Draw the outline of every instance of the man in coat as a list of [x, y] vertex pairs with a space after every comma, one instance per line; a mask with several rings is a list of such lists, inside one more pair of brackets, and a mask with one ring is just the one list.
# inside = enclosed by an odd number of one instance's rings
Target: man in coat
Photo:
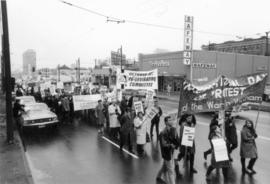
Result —
[[231, 154], [233, 150], [237, 148], [238, 144], [237, 135], [237, 131], [235, 123], [235, 121], [234, 117], [231, 116], [231, 113], [226, 113], [225, 120], [225, 134], [226, 140], [229, 156], [230, 161], [233, 161], [230, 154]]
[[156, 129], [156, 135], [158, 138], [159, 132], [159, 126], [160, 118], [162, 115], [162, 110], [159, 106], [158, 104], [158, 100], [157, 97], [154, 97], [154, 107], [158, 109], [158, 112], [151, 121], [150, 134], [152, 140], [153, 134], [153, 129], [154, 125]]

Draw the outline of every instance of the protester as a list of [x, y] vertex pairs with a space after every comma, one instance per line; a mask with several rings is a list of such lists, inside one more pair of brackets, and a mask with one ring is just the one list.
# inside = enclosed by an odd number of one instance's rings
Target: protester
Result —
[[18, 99], [16, 99], [13, 107], [13, 115], [15, 119], [17, 126], [21, 126], [20, 125], [19, 123], [22, 112], [26, 111], [24, 109], [24, 105], [22, 105], [20, 104], [20, 100]]
[[231, 159], [231, 154], [233, 150], [237, 148], [238, 144], [237, 135], [237, 131], [235, 123], [235, 121], [234, 117], [231, 116], [231, 113], [227, 112], [225, 115], [225, 133], [226, 141], [228, 149], [229, 157], [230, 161], [233, 161], [232, 157]]
[[[218, 112], [214, 112], [216, 113], [214, 114], [212, 119], [211, 120], [209, 127], [208, 141], [209, 140], [210, 142], [210, 135], [211, 131], [210, 131], [213, 126], [219, 126], [218, 121]], [[203, 155], [205, 160], [207, 160], [207, 157], [210, 153], [211, 155], [212, 149], [210, 148], [206, 151], [205, 151]], [[211, 142], [210, 143], [211, 145]]]
[[137, 147], [137, 151], [140, 156], [142, 156], [145, 154], [144, 147], [145, 143], [146, 145], [147, 139], [147, 135], [149, 136], [147, 132], [147, 123], [143, 121], [143, 112], [138, 112], [137, 116], [134, 120], [134, 125], [136, 129], [136, 139]]
[[122, 113], [121, 115], [123, 115], [125, 113], [128, 106], [127, 101], [125, 96], [123, 94], [122, 99], [120, 105], [120, 109]]
[[211, 154], [212, 152], [211, 164], [208, 168], [206, 174], [206, 180], [211, 180], [210, 175], [212, 171], [216, 168], [222, 168], [223, 176], [224, 174], [224, 179], [228, 178], [227, 177], [227, 168], [229, 165], [228, 161], [222, 161], [218, 162], [216, 161], [214, 152], [213, 143], [211, 141], [215, 139], [223, 139], [221, 132], [221, 129], [216, 125], [215, 125], [211, 127], [209, 138], [211, 143]]
[[[154, 107], [158, 109], [158, 112], [151, 121], [151, 125], [150, 130], [151, 140], [153, 136], [153, 128], [155, 125], [156, 133], [157, 138], [159, 134], [159, 126], [160, 118], [162, 115], [162, 110], [159, 106], [158, 104], [158, 100], [157, 97], [154, 97]], [[158, 138], [157, 139], [158, 141]]]
[[109, 104], [108, 99], [109, 98], [105, 97], [103, 103], [104, 108], [104, 112], [106, 120], [106, 126], [107, 132], [109, 129], [110, 125], [109, 118], [109, 114], [108, 110]]
[[95, 109], [95, 115], [97, 119], [98, 132], [102, 134], [104, 134], [104, 126], [106, 122], [105, 114], [105, 110], [103, 104], [102, 105], [102, 100], [98, 100], [98, 104]]
[[64, 96], [64, 98], [63, 96], [61, 100], [62, 114], [63, 112], [62, 116], [62, 120], [65, 121], [70, 119], [69, 114], [70, 116], [70, 106], [69, 101], [67, 97], [68, 96]]
[[128, 108], [129, 106], [132, 110], [133, 103], [134, 93], [132, 93], [128, 101]]
[[167, 93], [169, 97], [171, 92], [171, 87], [168, 83], [167, 88]]
[[113, 139], [117, 139], [120, 132], [120, 124], [118, 116], [119, 117], [120, 117], [121, 111], [119, 107], [116, 102], [117, 101], [113, 101], [111, 105], [109, 106], [108, 110], [109, 114], [110, 128], [110, 135]]
[[161, 153], [163, 160], [163, 164], [157, 175], [157, 176], [156, 180], [162, 182], [163, 182], [162, 176], [163, 174], [165, 179], [166, 177], [168, 180], [168, 184], [173, 184], [175, 183], [175, 179], [173, 169], [173, 161], [174, 163], [173, 154], [175, 149], [177, 149], [178, 145], [178, 138], [176, 129], [173, 126], [173, 122], [170, 116], [166, 116], [164, 119], [165, 124], [166, 126], [162, 131], [159, 136], [160, 142]]
[[120, 134], [120, 150], [122, 150], [123, 146], [126, 144], [128, 147], [129, 152], [134, 153], [132, 147], [132, 138], [134, 134], [134, 127], [133, 120], [131, 116], [131, 109], [128, 107], [124, 113], [121, 118], [120, 125], [121, 123]]
[[[177, 159], [175, 161], [175, 170], [177, 175], [181, 175], [179, 172], [179, 168], [178, 161], [181, 161], [182, 157], [189, 158], [190, 164], [190, 174], [197, 173], [197, 171], [194, 167], [195, 151], [195, 140], [193, 140], [193, 146], [191, 147], [183, 146], [185, 145], [180, 145], [180, 149], [179, 150], [180, 152]], [[196, 119], [194, 115], [188, 114], [181, 124], [180, 129], [180, 139], [179, 143], [181, 144], [183, 133], [184, 128], [185, 126], [190, 127], [195, 127], [196, 125]]]
[[[257, 149], [256, 145], [255, 140], [258, 136], [257, 136], [255, 128], [254, 130], [253, 122], [250, 120], [246, 120], [241, 132], [241, 138], [240, 153], [242, 169], [242, 173], [243, 175], [247, 173], [248, 174], [255, 174], [256, 172], [253, 168], [256, 161], [258, 157]], [[247, 169], [245, 162], [246, 158], [250, 158], [249, 165], [248, 163]]]

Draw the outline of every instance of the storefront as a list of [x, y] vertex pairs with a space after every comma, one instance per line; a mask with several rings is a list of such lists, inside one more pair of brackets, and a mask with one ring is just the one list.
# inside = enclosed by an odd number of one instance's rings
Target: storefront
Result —
[[[140, 70], [151, 70], [157, 68], [158, 70], [159, 87], [159, 91], [166, 91], [169, 84], [171, 87], [171, 91], [180, 91], [180, 78], [186, 78], [192, 81], [194, 84], [199, 85], [207, 83], [214, 79], [220, 75], [224, 75], [230, 77], [236, 77], [244, 75], [262, 72], [270, 73], [270, 57], [265, 56], [249, 55], [232, 53], [228, 53], [212, 51], [193, 51], [193, 63], [190, 65], [183, 65], [183, 51], [178, 51], [176, 52], [172, 52], [152, 54], [139, 54], [139, 62]], [[268, 76], [267, 84], [270, 84], [270, 76]]]

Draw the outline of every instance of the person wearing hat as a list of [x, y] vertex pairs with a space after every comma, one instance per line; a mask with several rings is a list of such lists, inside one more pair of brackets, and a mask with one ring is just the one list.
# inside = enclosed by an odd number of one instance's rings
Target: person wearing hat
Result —
[[126, 144], [128, 146], [128, 150], [132, 153], [133, 153], [132, 146], [132, 139], [134, 131], [134, 127], [133, 120], [131, 116], [131, 108], [127, 107], [126, 110], [122, 116], [120, 121], [121, 125], [120, 132], [120, 150], [122, 150], [123, 146]]

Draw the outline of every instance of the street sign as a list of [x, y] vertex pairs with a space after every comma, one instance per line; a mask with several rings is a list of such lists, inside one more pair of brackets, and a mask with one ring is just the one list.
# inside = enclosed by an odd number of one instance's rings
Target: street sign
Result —
[[193, 16], [187, 16], [186, 14], [185, 18], [184, 29], [184, 44], [183, 61], [184, 65], [191, 65], [192, 55], [193, 37]]

